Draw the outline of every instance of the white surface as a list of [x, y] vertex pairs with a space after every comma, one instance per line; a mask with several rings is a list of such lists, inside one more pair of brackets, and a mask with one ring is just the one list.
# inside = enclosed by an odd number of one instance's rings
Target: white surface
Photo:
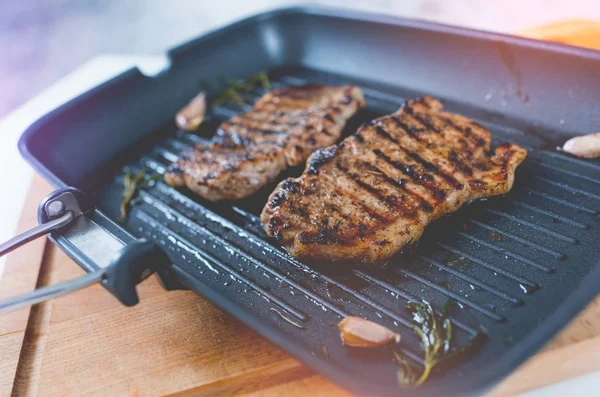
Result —
[[534, 390], [520, 395], [520, 397], [560, 397], [569, 396], [578, 397], [599, 396], [600, 392], [599, 388], [600, 384], [600, 371], [596, 371], [588, 374]]
[[[103, 55], [90, 60], [37, 96], [0, 121], [0, 169], [5, 193], [0, 196], [0, 241], [4, 241], [13, 236], [16, 226], [33, 172], [21, 157], [17, 149], [17, 141], [22, 132], [33, 122], [56, 107], [108, 79], [136, 65], [145, 73], [151, 75], [165, 67], [164, 57], [148, 56], [133, 56]], [[561, 396], [568, 394], [580, 397], [600, 395], [600, 370], [589, 374], [520, 395], [524, 397]], [[0, 277], [3, 272], [3, 260], [0, 264]]]

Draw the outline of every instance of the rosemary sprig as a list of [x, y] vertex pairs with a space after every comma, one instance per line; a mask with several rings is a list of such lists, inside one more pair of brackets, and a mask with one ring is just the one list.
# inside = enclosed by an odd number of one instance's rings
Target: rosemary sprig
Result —
[[211, 106], [212, 107], [218, 106], [227, 103], [232, 103], [238, 105], [244, 105], [246, 102], [242, 94], [247, 93], [256, 88], [261, 87], [265, 90], [271, 89], [271, 85], [268, 76], [264, 71], [251, 77], [244, 81], [237, 80], [225, 75], [221, 78], [225, 81], [226, 85], [220, 94], [212, 101]]
[[415, 384], [417, 378], [417, 374], [413, 365], [406, 358], [396, 351], [393, 351], [393, 353], [398, 365], [397, 370], [398, 384]]
[[135, 196], [140, 188], [160, 179], [161, 175], [160, 174], [156, 174], [146, 179], [145, 171], [141, 170], [135, 175], [128, 172], [124, 177], [124, 186], [120, 208], [120, 216], [117, 220], [122, 222], [126, 219], [130, 202]]
[[398, 380], [403, 384], [409, 384], [418, 386], [427, 381], [435, 367], [441, 363], [457, 356], [463, 353], [475, 345], [475, 343], [470, 343], [462, 349], [455, 352], [451, 352], [451, 344], [453, 333], [451, 321], [445, 316], [449, 307], [450, 300], [446, 301], [441, 310], [440, 315], [436, 314], [430, 304], [424, 300], [420, 303], [416, 302], [410, 302], [406, 305], [406, 309], [412, 314], [414, 323], [413, 330], [421, 340], [424, 351], [424, 367], [423, 372], [419, 376], [406, 358], [396, 351], [394, 353], [398, 366]]
[[261, 72], [256, 76], [261, 85], [264, 90], [270, 90], [271, 88], [271, 84], [267, 74], [265, 72]]
[[420, 377], [416, 380], [415, 385], [419, 386], [427, 380], [433, 368], [442, 360], [444, 351], [444, 346], [449, 344], [449, 340], [451, 336], [451, 332], [443, 332], [441, 321], [446, 325], [450, 323], [448, 319], [442, 320], [437, 316], [428, 302], [421, 304], [411, 302], [407, 305], [407, 309], [413, 313], [413, 319], [416, 323], [413, 327], [414, 332], [418, 335], [421, 340], [425, 352], [424, 363], [424, 370]]

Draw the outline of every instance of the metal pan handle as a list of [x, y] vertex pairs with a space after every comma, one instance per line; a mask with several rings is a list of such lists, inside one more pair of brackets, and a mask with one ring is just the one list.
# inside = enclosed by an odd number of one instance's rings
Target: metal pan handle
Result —
[[15, 237], [0, 245], [0, 257], [5, 255], [17, 248], [25, 244], [51, 232], [57, 230], [70, 223], [75, 218], [72, 212], [68, 211], [61, 216], [46, 223], [41, 224], [16, 236]]
[[[9, 311], [41, 302], [73, 292], [99, 282], [125, 305], [132, 306], [138, 303], [139, 299], [135, 287], [146, 278], [157, 271], [167, 274], [170, 267], [170, 260], [157, 245], [146, 240], [142, 239], [131, 242], [119, 250], [107, 266], [90, 272], [83, 276], [58, 284], [41, 288], [34, 291], [0, 301], [0, 313]], [[0, 257], [29, 242], [51, 232], [54, 238], [58, 237], [71, 226], [75, 224], [75, 220], [86, 215], [79, 203], [84, 201], [83, 193], [73, 188], [63, 188], [52, 193], [45, 198], [40, 205], [39, 212], [39, 225], [13, 238], [0, 246]]]
[[55, 285], [41, 288], [34, 291], [0, 301], [0, 313], [8, 312], [14, 310], [52, 299], [87, 287], [101, 281], [104, 277], [104, 272], [99, 270], [85, 275], [72, 280]]

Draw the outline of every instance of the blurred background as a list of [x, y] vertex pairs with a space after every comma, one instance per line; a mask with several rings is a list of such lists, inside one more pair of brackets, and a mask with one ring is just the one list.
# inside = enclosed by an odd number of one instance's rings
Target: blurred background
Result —
[[[271, 8], [300, 3], [292, 0], [82, 0], [2, 0], [0, 7], [0, 118], [4, 116], [82, 63], [100, 53], [139, 54], [161, 54], [168, 48], [229, 22]], [[325, 0], [311, 2], [325, 5], [347, 7], [406, 17], [425, 19], [444, 23], [500, 32], [514, 32], [534, 26], [560, 20], [579, 18], [600, 20], [600, 0], [498, 0], [494, 1], [464, 0]]]

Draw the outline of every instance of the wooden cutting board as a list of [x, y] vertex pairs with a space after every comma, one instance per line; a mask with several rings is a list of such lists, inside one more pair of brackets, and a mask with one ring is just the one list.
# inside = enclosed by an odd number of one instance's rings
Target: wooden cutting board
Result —
[[[201, 298], [188, 291], [165, 292], [153, 277], [138, 286], [142, 303], [132, 308], [125, 308], [101, 287], [97, 285], [61, 298], [0, 316], [0, 396], [41, 395], [46, 396], [94, 394], [101, 395], [194, 395], [211, 396], [253, 394], [265, 396], [350, 395], [345, 391], [312, 371]], [[600, 296], [539, 353], [511, 375], [490, 394], [494, 397], [512, 395], [600, 369]], [[0, 282], [0, 297], [6, 297], [82, 275], [82, 270], [59, 250], [42, 238], [11, 254]], [[33, 181], [19, 224], [19, 232], [35, 225], [37, 204], [52, 188], [37, 175]]]

